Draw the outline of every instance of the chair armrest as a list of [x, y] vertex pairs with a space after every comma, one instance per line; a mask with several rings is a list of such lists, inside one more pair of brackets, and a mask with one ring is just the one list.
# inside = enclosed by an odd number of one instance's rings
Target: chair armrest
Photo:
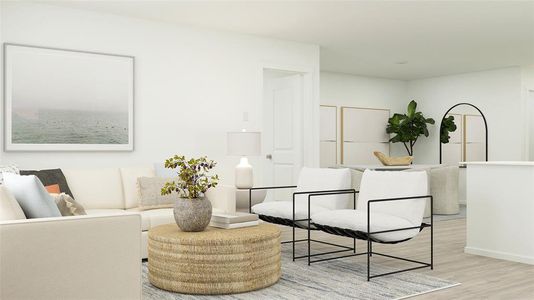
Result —
[[141, 223], [140, 214], [130, 214], [48, 218], [0, 222], [0, 285], [0, 299], [74, 299], [82, 296], [89, 299], [141, 299]]
[[400, 197], [389, 198], [375, 199], [367, 201], [367, 235], [371, 234], [391, 232], [397, 231], [414, 229], [421, 228], [421, 226], [410, 227], [390, 230], [386, 230], [374, 232], [370, 232], [370, 212], [371, 204], [381, 202], [402, 201], [420, 199], [430, 198], [431, 208], [431, 222], [430, 226], [434, 225], [433, 224], [433, 195], [425, 195], [423, 196]]
[[298, 186], [270, 186], [268, 187], [253, 187], [248, 189], [249, 191], [249, 213], [251, 213], [252, 201], [252, 191], [255, 190], [265, 190], [284, 189], [295, 188]]

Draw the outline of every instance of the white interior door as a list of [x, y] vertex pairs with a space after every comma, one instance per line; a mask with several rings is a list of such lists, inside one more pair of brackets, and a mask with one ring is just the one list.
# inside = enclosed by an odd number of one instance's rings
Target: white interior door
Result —
[[[266, 153], [264, 168], [264, 184], [277, 186], [284, 185], [292, 185], [296, 184], [298, 175], [302, 164], [302, 126], [301, 122], [302, 92], [302, 75], [291, 75], [283, 77], [264, 79], [264, 116], [263, 153]], [[278, 190], [273, 193], [269, 193], [266, 200], [284, 199], [289, 200], [292, 190]]]

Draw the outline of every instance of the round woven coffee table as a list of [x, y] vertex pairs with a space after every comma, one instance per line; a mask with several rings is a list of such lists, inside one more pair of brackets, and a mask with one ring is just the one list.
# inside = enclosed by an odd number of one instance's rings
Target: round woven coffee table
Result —
[[269, 224], [262, 224], [257, 226], [234, 229], [221, 229], [209, 227], [203, 232], [181, 232], [175, 223], [155, 227], [148, 232], [148, 261], [149, 281], [158, 288], [175, 292], [191, 294], [224, 294], [244, 292], [260, 289], [271, 285], [277, 282], [281, 275], [281, 255], [280, 232], [279, 227]]

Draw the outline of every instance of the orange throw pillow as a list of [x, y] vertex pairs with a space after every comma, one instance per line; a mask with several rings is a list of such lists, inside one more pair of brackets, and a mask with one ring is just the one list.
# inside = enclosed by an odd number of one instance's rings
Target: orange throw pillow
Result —
[[59, 184], [55, 184], [46, 186], [45, 187], [49, 194], [50, 193], [54, 193], [58, 194], [60, 193], [60, 189]]

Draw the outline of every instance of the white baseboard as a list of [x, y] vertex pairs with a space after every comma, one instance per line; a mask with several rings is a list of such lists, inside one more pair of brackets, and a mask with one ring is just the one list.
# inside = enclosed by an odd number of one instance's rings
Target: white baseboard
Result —
[[511, 261], [528, 264], [534, 265], [534, 257], [530, 256], [526, 256], [520, 255], [504, 252], [483, 249], [471, 247], [465, 247], [464, 250], [465, 253], [470, 254], [484, 256], [499, 259]]

